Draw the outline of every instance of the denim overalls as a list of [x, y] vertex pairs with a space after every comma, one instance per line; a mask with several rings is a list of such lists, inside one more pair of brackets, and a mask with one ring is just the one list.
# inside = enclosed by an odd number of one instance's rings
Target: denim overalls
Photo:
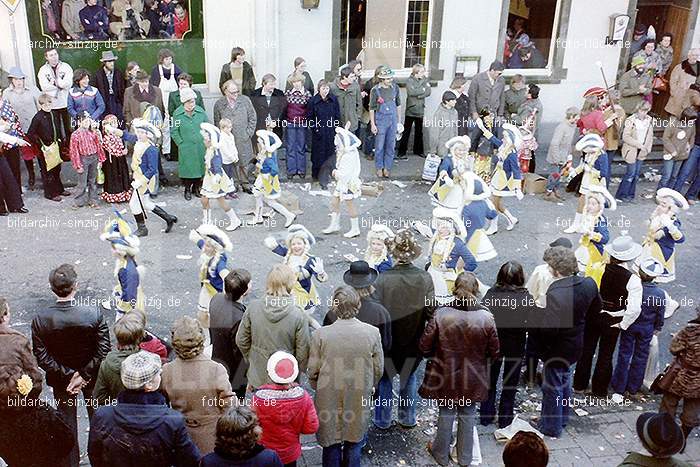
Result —
[[[378, 108], [375, 112], [375, 121], [378, 131], [375, 138], [375, 165], [376, 169], [385, 169], [391, 171], [395, 155], [396, 136], [398, 119], [396, 100], [399, 90], [396, 84], [392, 83], [393, 94], [390, 100], [380, 104], [378, 102]], [[379, 87], [374, 92], [379, 93]], [[377, 98], [381, 97], [380, 93]]]

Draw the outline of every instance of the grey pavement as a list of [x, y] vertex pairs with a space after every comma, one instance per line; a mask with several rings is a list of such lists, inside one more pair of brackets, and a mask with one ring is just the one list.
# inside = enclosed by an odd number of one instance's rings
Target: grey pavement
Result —
[[[31, 213], [0, 218], [0, 294], [8, 298], [13, 310], [12, 324], [28, 335], [31, 319], [38, 310], [53, 300], [47, 281], [49, 270], [62, 263], [74, 263], [79, 275], [80, 297], [87, 303], [100, 303], [114, 286], [113, 265], [109, 246], [99, 240], [99, 235], [114, 206], [101, 204], [98, 208], [70, 209], [70, 199], [57, 203], [43, 199], [40, 190], [25, 193], [25, 202]], [[198, 290], [197, 268], [198, 248], [188, 240], [189, 230], [199, 225], [201, 210], [198, 200], [184, 201], [179, 187], [167, 187], [156, 200], [181, 219], [170, 234], [163, 234], [163, 222], [154, 215], [147, 220], [151, 234], [142, 240], [142, 251], [137, 260], [147, 269], [144, 279], [149, 327], [160, 336], [168, 336], [171, 323], [180, 315], [195, 315]], [[342, 256], [349, 253], [359, 256], [366, 245], [365, 235], [372, 222], [385, 222], [395, 229], [414, 220], [430, 220], [431, 208], [427, 194], [430, 184], [418, 180], [424, 160], [411, 155], [408, 162], [396, 162], [392, 175], [406, 185], [402, 187], [381, 180], [384, 189], [378, 197], [363, 196], [359, 201], [363, 236], [348, 240], [339, 235], [324, 235], [319, 232], [327, 225], [329, 197], [311, 195], [300, 182], [284, 183], [283, 190], [299, 198], [303, 212], [297, 219], [318, 236], [312, 253], [323, 258], [330, 279], [317, 287], [325, 304], [335, 286], [340, 285], [348, 263]], [[616, 465], [630, 449], [639, 449], [633, 425], [640, 410], [657, 410], [658, 399], [649, 398], [630, 407], [583, 407], [590, 415], [574, 416], [561, 439], [546, 441], [551, 450], [551, 466]], [[506, 204], [520, 220], [514, 230], [508, 233], [502, 220], [500, 232], [491, 238], [500, 256], [478, 266], [477, 275], [486, 284], [493, 284], [498, 267], [507, 260], [519, 260], [529, 273], [540, 262], [545, 248], [573, 218], [576, 199], [569, 194], [562, 203], [546, 202], [538, 195], [526, 195], [522, 201], [507, 199]], [[687, 240], [677, 250], [677, 281], [664, 287], [682, 306], [666, 323], [660, 337], [661, 361], [663, 366], [671, 359], [668, 350], [670, 339], [692, 317], [700, 295], [696, 265], [700, 259], [700, 243], [698, 239], [700, 206], [696, 205], [680, 215]], [[365, 459], [367, 465], [433, 465], [424, 447], [433, 434], [436, 415], [427, 409], [420, 409], [419, 426], [412, 430], [395, 429], [380, 433], [371, 429]], [[264, 247], [263, 240], [267, 235], [284, 235], [283, 220], [277, 215], [263, 225], [243, 228], [229, 234], [234, 246], [229, 266], [250, 269], [254, 282], [253, 298], [260, 295], [267, 270], [280, 259]], [[633, 204], [626, 204], [608, 214], [612, 237], [627, 232], [639, 241], [645, 233], [645, 221], [654, 208], [653, 200], [642, 198]], [[500, 465], [502, 445], [495, 442], [492, 427], [479, 429], [484, 465]], [[302, 465], [320, 465], [320, 449], [314, 440], [305, 438]], [[522, 418], [529, 421], [534, 415], [539, 391], [523, 392], [518, 397], [529, 402], [522, 404]], [[700, 464], [700, 443], [696, 432], [683, 458]], [[253, 198], [244, 194], [232, 204], [240, 215], [252, 209]], [[363, 179], [376, 182], [372, 163], [363, 159]], [[654, 190], [655, 184], [641, 181], [637, 193], [650, 195]], [[115, 206], [131, 220], [127, 204]], [[340, 222], [344, 231], [349, 229], [349, 220], [345, 214]], [[225, 220], [224, 213], [214, 208], [214, 215], [220, 222]], [[74, 178], [69, 165], [63, 164], [66, 178]], [[113, 312], [105, 311], [108, 322], [113, 322]], [[169, 172], [174, 170], [175, 163], [166, 163]], [[327, 307], [320, 306], [318, 312], [320, 318]], [[425, 255], [416, 262], [422, 265], [427, 260]], [[578, 242], [578, 235], [569, 235], [573, 242]]]

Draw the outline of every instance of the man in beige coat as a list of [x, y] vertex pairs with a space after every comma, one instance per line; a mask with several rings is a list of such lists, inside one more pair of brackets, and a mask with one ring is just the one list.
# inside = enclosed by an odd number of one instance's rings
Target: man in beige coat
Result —
[[668, 113], [679, 118], [684, 109], [690, 106], [690, 103], [688, 91], [691, 85], [699, 81], [700, 75], [700, 64], [697, 59], [700, 58], [700, 49], [692, 49], [688, 51], [687, 59], [676, 65], [672, 70], [669, 82], [670, 96], [665, 108]]
[[360, 297], [352, 287], [340, 286], [333, 294], [334, 312], [339, 320], [314, 332], [312, 339], [307, 373], [311, 385], [316, 391], [315, 404], [320, 424], [316, 439], [323, 448], [324, 465], [334, 459], [342, 459], [345, 465], [360, 465], [362, 443], [369, 425], [372, 406], [372, 396], [375, 387], [383, 373], [384, 359], [379, 330], [374, 326], [359, 321], [356, 317], [360, 307]]

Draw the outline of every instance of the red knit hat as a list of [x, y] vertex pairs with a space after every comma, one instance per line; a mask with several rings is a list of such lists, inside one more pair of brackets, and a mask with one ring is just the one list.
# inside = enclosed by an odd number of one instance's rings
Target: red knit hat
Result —
[[608, 93], [607, 92], [605, 88], [599, 87], [592, 87], [585, 92], [583, 96], [585, 98], [592, 96], [601, 97]]

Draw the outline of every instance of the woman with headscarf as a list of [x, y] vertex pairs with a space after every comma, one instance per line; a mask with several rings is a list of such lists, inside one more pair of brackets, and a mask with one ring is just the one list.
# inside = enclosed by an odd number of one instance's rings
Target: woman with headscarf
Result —
[[210, 452], [214, 450], [217, 421], [227, 408], [237, 404], [225, 366], [213, 361], [204, 352], [205, 337], [203, 328], [196, 319], [186, 316], [180, 318], [174, 323], [172, 331], [172, 343], [176, 356], [175, 360], [164, 365], [162, 369], [161, 389], [170, 401], [172, 408], [177, 410], [185, 416], [190, 436], [201, 452]]

